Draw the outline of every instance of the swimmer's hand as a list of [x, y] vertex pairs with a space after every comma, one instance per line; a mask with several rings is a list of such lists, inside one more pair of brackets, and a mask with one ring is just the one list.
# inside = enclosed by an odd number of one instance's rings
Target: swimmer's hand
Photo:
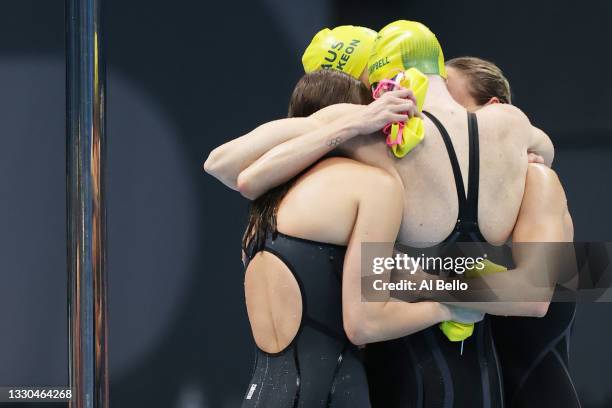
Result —
[[545, 164], [545, 160], [544, 160], [543, 156], [536, 154], [537, 153], [528, 152], [528, 162], [531, 163]]
[[414, 95], [411, 90], [406, 89], [388, 92], [378, 99], [358, 110], [352, 115], [350, 119], [354, 125], [357, 134], [364, 135], [370, 134], [379, 131], [389, 123], [396, 122], [405, 122], [414, 116], [420, 116]]
[[453, 305], [443, 304], [449, 311], [450, 317], [445, 320], [449, 320], [461, 323], [468, 324], [476, 323], [480, 321], [484, 318], [485, 313], [477, 310], [469, 309]]

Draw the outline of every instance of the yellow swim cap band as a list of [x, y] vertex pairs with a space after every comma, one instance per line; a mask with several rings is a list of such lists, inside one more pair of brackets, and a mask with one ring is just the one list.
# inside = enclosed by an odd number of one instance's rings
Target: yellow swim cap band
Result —
[[356, 26], [338, 26], [331, 30], [326, 28], [318, 32], [314, 37], [306, 49], [302, 57], [302, 61], [305, 73], [309, 73], [321, 69], [332, 69], [347, 73], [358, 80], [366, 68], [376, 36], [376, 32], [368, 28]]
[[399, 20], [384, 27], [379, 33], [374, 45], [373, 51], [368, 62], [369, 83], [374, 84], [383, 79], [388, 79], [410, 68], [415, 68], [425, 74], [435, 74], [446, 78], [446, 71], [444, 63], [444, 56], [440, 45], [436, 37], [425, 25], [413, 21]]

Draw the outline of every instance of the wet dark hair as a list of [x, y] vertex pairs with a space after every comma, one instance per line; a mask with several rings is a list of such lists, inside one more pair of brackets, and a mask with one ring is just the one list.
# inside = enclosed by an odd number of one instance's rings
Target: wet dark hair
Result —
[[311, 115], [319, 110], [331, 105], [341, 103], [365, 104], [371, 102], [371, 95], [367, 87], [361, 82], [345, 73], [333, 70], [320, 70], [304, 75], [297, 83], [292, 94], [289, 104], [288, 117], [306, 117]]
[[510, 84], [499, 67], [493, 63], [489, 61], [474, 57], [458, 57], [450, 60], [446, 62], [446, 66], [454, 68], [458, 70], [468, 77], [469, 81], [469, 93], [474, 98], [478, 105], [484, 105], [493, 97], [497, 97], [501, 103], [512, 104]]
[[[296, 84], [289, 103], [288, 117], [306, 117], [330, 105], [341, 103], [364, 104], [371, 102], [371, 94], [366, 86], [358, 80], [342, 72], [331, 70], [320, 70], [304, 75]], [[277, 230], [276, 217], [278, 208], [282, 199], [294, 183], [306, 170], [288, 181], [272, 189], [251, 202], [249, 210], [249, 219], [242, 243], [243, 248], [247, 254], [251, 253], [249, 246], [254, 245], [253, 253], [262, 249], [268, 234], [276, 234]]]

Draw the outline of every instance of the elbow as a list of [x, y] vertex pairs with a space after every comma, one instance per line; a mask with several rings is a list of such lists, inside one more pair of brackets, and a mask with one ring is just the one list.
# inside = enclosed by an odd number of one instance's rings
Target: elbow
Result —
[[218, 149], [214, 149], [214, 150], [210, 152], [208, 156], [203, 165], [203, 168], [206, 173], [215, 176], [219, 173], [219, 154]]
[[255, 200], [259, 195], [255, 190], [252, 180], [250, 176], [247, 171], [243, 171], [238, 175], [236, 183], [236, 187], [240, 194], [244, 197], [250, 200]]
[[206, 173], [212, 176], [227, 186], [236, 191], [236, 174], [231, 162], [228, 162], [227, 157], [221, 149], [223, 147], [218, 147], [209, 153], [209, 155], [203, 164], [203, 168]]
[[343, 325], [347, 337], [351, 343], [357, 346], [361, 346], [374, 341], [372, 335], [373, 331], [369, 329], [369, 324], [365, 320], [361, 319], [357, 319], [353, 317], [348, 318], [345, 316]]
[[534, 302], [529, 304], [528, 310], [528, 314], [532, 317], [541, 318], [545, 316], [547, 314], [550, 303], [551, 302]]
[[358, 326], [345, 325], [345, 332], [349, 341], [353, 344], [357, 346], [362, 346], [368, 343], [368, 336], [363, 329]]

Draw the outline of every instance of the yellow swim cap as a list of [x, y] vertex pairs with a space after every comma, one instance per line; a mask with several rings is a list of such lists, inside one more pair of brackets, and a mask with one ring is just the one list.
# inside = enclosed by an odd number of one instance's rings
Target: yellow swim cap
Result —
[[369, 81], [372, 85], [383, 79], [390, 79], [399, 73], [411, 68], [416, 68], [424, 74], [436, 74], [446, 78], [446, 73], [442, 49], [435, 35], [424, 25], [415, 21], [399, 20], [385, 26], [379, 33], [374, 45], [373, 51], [369, 59], [368, 66]]
[[302, 57], [302, 61], [306, 74], [321, 69], [333, 69], [344, 72], [357, 79], [360, 78], [367, 65], [368, 61], [376, 36], [376, 32], [368, 28], [350, 25], [337, 27], [331, 30], [326, 28], [318, 32], [314, 37], [306, 49]]

